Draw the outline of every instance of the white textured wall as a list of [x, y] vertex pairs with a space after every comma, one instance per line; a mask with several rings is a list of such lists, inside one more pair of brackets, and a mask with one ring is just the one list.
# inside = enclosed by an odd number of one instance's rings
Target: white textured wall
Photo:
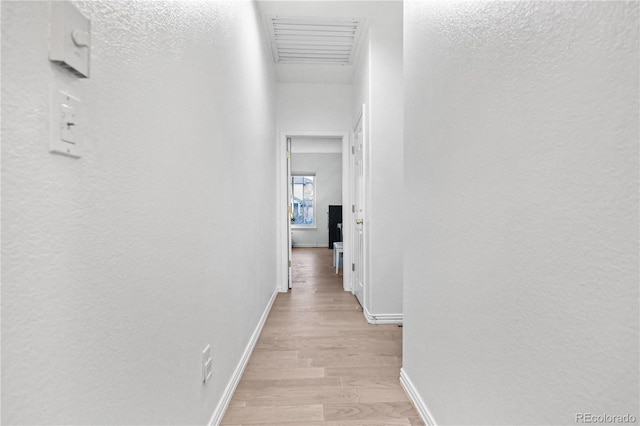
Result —
[[402, 58], [403, 14], [402, 1], [381, 2], [378, 23], [371, 28], [371, 37], [370, 146], [370, 191], [371, 199], [369, 219], [370, 237], [371, 304], [369, 308], [372, 314], [402, 314], [402, 293], [403, 289], [402, 264], [402, 224], [404, 220], [403, 189], [403, 66]]
[[348, 84], [285, 83], [277, 83], [277, 121], [278, 131], [323, 132], [347, 132], [352, 128], [351, 101], [352, 86]]
[[[308, 229], [292, 228], [293, 247], [323, 247], [328, 248], [328, 205], [342, 205], [342, 154], [312, 153], [293, 153], [291, 159], [291, 167], [292, 173], [315, 173], [316, 177], [315, 194], [316, 198], [315, 207], [316, 229]], [[294, 138], [293, 145], [297, 142]]]
[[352, 107], [355, 122], [361, 111], [363, 103], [367, 104], [369, 144], [369, 187], [365, 229], [369, 243], [369, 272], [366, 284], [365, 307], [372, 314], [402, 314], [402, 226], [405, 211], [402, 205], [403, 175], [403, 109], [402, 36], [403, 20], [402, 3], [397, 1], [381, 1], [376, 3], [376, 12], [369, 21], [369, 31], [355, 74]]
[[356, 121], [362, 112], [362, 107], [365, 103], [367, 110], [367, 114], [369, 114], [370, 98], [371, 64], [371, 43], [368, 29], [361, 35], [360, 48], [360, 53], [357, 58], [358, 62], [354, 71], [353, 81], [352, 104], [352, 109], [354, 125]]
[[[205, 424], [209, 419], [275, 287], [275, 82], [252, 2], [114, 2], [81, 2], [80, 8], [92, 21], [91, 79], [79, 80], [48, 61], [49, 2], [2, 2], [2, 423], [10, 424]], [[82, 159], [77, 160], [48, 153], [49, 87], [65, 88], [81, 99], [85, 115]], [[201, 352], [207, 343], [213, 347], [214, 373], [206, 387], [201, 382]]]
[[319, 153], [330, 154], [328, 153], [338, 154], [342, 154], [342, 139], [334, 137], [333, 138], [317, 137], [301, 137], [296, 136], [292, 137], [291, 152], [293, 154], [303, 153], [304, 154], [315, 154]]
[[438, 424], [575, 424], [576, 413], [638, 415], [638, 144], [639, 18], [637, 2], [428, 2], [405, 2], [405, 222], [404, 368]]

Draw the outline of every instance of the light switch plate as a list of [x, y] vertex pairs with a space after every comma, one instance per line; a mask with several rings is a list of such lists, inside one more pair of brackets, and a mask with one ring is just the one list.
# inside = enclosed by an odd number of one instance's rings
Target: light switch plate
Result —
[[70, 156], [76, 158], [80, 158], [81, 130], [80, 112], [81, 104], [77, 98], [61, 90], [52, 89], [50, 107], [50, 141], [49, 148], [51, 152]]
[[89, 78], [90, 51], [91, 40], [90, 33], [90, 21], [80, 13], [78, 9], [69, 1], [51, 1], [50, 45], [49, 56], [49, 60], [59, 63], [81, 78]]
[[63, 104], [60, 105], [60, 116], [61, 140], [69, 143], [74, 144], [78, 142], [77, 137], [77, 129], [78, 121], [76, 115], [76, 109], [72, 106], [67, 104], [76, 103], [75, 101], [66, 100]]

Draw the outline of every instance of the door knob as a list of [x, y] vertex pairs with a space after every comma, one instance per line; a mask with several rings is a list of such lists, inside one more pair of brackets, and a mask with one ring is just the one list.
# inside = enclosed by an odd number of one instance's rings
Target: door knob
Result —
[[356, 224], [360, 225], [363, 224], [363, 219], [356, 219]]

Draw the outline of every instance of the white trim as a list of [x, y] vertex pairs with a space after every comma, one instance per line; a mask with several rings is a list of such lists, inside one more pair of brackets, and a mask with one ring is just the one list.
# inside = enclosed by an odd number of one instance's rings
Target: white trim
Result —
[[[350, 244], [349, 223], [344, 221], [346, 211], [350, 212], [351, 200], [348, 189], [350, 174], [350, 170], [345, 168], [348, 164], [350, 149], [350, 132], [316, 132], [294, 131], [280, 131], [278, 135], [277, 182], [277, 197], [279, 201], [277, 207], [277, 224], [278, 236], [277, 240], [278, 262], [278, 287], [280, 292], [288, 292], [288, 240], [287, 233], [289, 228], [288, 224], [289, 216], [287, 210], [288, 201], [286, 188], [287, 182], [286, 141], [288, 137], [323, 138], [340, 138], [342, 142], [343, 162], [342, 178], [343, 232], [343, 242], [346, 249]], [[343, 273], [343, 288], [347, 290], [351, 281], [351, 268], [344, 268]], [[345, 250], [343, 261], [345, 265], [350, 265], [350, 254]], [[296, 228], [300, 231], [304, 228]], [[344, 196], [349, 196], [348, 200]]]
[[220, 400], [207, 426], [218, 426], [222, 420], [235, 391], [241, 379], [246, 366], [247, 365], [253, 350], [257, 342], [270, 311], [279, 291], [276, 289], [272, 295], [248, 343], [232, 376], [226, 387]]
[[403, 313], [395, 314], [374, 314], [370, 313], [366, 307], [363, 307], [363, 313], [365, 318], [369, 324], [403, 324]]
[[278, 234], [276, 241], [278, 263], [277, 274], [278, 291], [288, 293], [289, 269], [288, 263], [289, 239], [289, 214], [287, 210], [288, 203], [287, 182], [287, 133], [281, 132], [278, 139], [277, 150], [278, 154], [276, 164], [277, 169], [276, 178], [276, 191], [277, 197], [276, 214], [277, 222], [276, 227]]
[[400, 381], [408, 396], [413, 403], [421, 418], [424, 423], [428, 426], [437, 426], [435, 420], [410, 379], [409, 378], [404, 368], [401, 368], [400, 373]]
[[[351, 265], [352, 261], [352, 257], [350, 252], [352, 244], [351, 231], [352, 226], [351, 221], [351, 206], [353, 202], [351, 194], [351, 174], [352, 176], [351, 163], [352, 159], [351, 150], [353, 135], [351, 131], [345, 134], [342, 145], [342, 231], [343, 253], [343, 265]], [[343, 290], [352, 292], [352, 271], [350, 266], [348, 267], [343, 267]]]
[[314, 244], [293, 244], [293, 247], [296, 248], [324, 248], [328, 249], [328, 241], [327, 243], [321, 244], [320, 243]]

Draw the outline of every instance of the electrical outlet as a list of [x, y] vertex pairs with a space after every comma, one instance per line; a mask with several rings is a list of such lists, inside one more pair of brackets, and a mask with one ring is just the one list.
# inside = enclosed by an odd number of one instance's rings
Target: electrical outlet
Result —
[[210, 345], [207, 345], [202, 353], [202, 373], [203, 383], [206, 383], [212, 375], [212, 363], [211, 350]]

